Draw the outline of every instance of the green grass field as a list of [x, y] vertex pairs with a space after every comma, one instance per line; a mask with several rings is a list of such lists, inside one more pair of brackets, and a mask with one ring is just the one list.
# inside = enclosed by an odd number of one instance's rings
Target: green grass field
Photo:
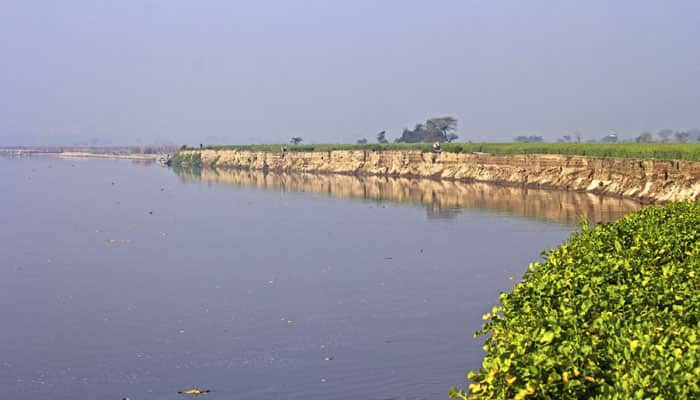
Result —
[[[613, 144], [605, 143], [446, 143], [442, 145], [442, 151], [455, 153], [466, 152], [480, 152], [496, 154], [550, 154], [577, 155], [601, 158], [627, 158], [700, 161], [700, 141], [690, 143], [651, 143], [647, 144], [631, 143], [617, 143]], [[376, 151], [409, 150], [429, 152], [433, 150], [430, 143], [391, 143], [387, 144], [313, 144], [291, 145], [279, 144], [207, 146], [206, 149], [222, 150], [231, 149], [254, 151], [279, 152], [282, 147], [286, 147], [289, 152], [299, 152], [349, 150], [372, 150]]]

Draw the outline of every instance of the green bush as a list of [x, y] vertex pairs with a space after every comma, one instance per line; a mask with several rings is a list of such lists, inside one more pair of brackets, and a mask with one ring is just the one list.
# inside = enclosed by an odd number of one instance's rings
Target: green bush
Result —
[[486, 322], [476, 335], [486, 335], [485, 354], [480, 371], [468, 373], [472, 383], [465, 392], [451, 388], [450, 397], [465, 399], [643, 399], [677, 399], [700, 398], [700, 207], [700, 202], [686, 202], [660, 207], [648, 207], [612, 223], [592, 227], [585, 225], [564, 244], [546, 254], [543, 262], [533, 264], [511, 293], [500, 294], [501, 304], [483, 317]]

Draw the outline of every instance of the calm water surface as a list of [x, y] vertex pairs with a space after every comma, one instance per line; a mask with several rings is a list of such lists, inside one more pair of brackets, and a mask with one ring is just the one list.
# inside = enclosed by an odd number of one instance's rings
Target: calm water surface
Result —
[[451, 385], [464, 385], [466, 372], [481, 365], [481, 342], [471, 336], [502, 290], [508, 290], [543, 249], [557, 245], [569, 235], [580, 212], [598, 219], [613, 219], [637, 206], [626, 202], [535, 191], [522, 192], [483, 186], [439, 185], [401, 180], [285, 176], [207, 172], [176, 174], [162, 167], [110, 160], [72, 160], [36, 157], [25, 159], [0, 159], [0, 364], [2, 399], [178, 399], [177, 391], [193, 387], [212, 389], [203, 399], [444, 399]]

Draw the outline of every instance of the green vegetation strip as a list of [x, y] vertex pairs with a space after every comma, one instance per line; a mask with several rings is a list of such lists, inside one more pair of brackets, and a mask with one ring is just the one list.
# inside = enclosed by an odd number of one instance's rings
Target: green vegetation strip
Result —
[[170, 161], [170, 165], [181, 167], [201, 167], [201, 154], [198, 152], [188, 152], [190, 153], [176, 152], [172, 157]]
[[700, 211], [700, 202], [686, 202], [660, 207], [647, 207], [614, 223], [592, 227], [585, 224], [564, 244], [546, 254], [543, 262], [532, 265], [511, 293], [501, 293], [500, 305], [482, 318], [486, 321], [478, 335], [486, 335], [485, 354], [480, 371], [468, 373], [473, 382], [465, 392], [452, 388], [450, 394], [453, 398], [494, 399], [695, 399], [700, 398]]
[[[495, 154], [547, 154], [576, 155], [600, 158], [626, 158], [647, 159], [700, 161], [700, 143], [617, 143], [613, 144], [607, 143], [442, 143], [442, 151], [454, 153], [469, 152], [481, 152]], [[272, 152], [279, 152], [283, 147], [292, 152], [322, 152], [342, 150], [364, 150], [377, 151], [410, 150], [428, 152], [432, 151], [432, 143], [391, 143], [389, 144], [318, 144], [286, 145], [280, 144], [207, 146], [206, 149], [217, 150], [238, 150]]]

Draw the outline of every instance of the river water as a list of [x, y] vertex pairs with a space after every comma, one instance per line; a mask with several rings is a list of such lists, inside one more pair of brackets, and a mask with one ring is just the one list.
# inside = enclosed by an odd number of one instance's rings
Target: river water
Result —
[[0, 397], [10, 399], [178, 399], [177, 391], [196, 387], [213, 390], [202, 399], [445, 399], [450, 385], [465, 386], [467, 371], [480, 367], [482, 340], [472, 338], [481, 323], [480, 316], [496, 303], [499, 292], [509, 290], [539, 253], [560, 243], [572, 232], [581, 215], [596, 221], [610, 221], [638, 207], [634, 202], [572, 193], [421, 180], [210, 171], [174, 171], [153, 165], [121, 160], [76, 160], [36, 157], [0, 160], [0, 322]]

